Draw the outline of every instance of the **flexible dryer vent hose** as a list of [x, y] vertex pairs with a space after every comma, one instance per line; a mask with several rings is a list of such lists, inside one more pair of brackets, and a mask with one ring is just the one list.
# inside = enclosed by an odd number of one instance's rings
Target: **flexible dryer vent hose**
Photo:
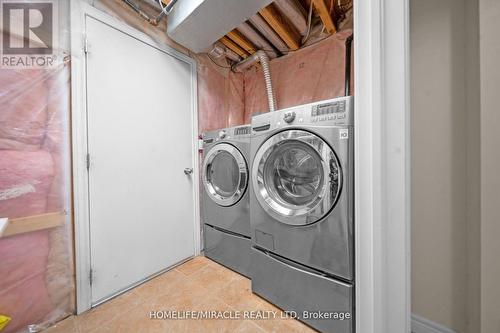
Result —
[[248, 68], [257, 62], [261, 63], [267, 93], [269, 108], [269, 112], [272, 112], [276, 110], [276, 103], [273, 90], [270, 68], [268, 55], [264, 51], [260, 50], [248, 57], [242, 61], [233, 66], [233, 71], [242, 71]]

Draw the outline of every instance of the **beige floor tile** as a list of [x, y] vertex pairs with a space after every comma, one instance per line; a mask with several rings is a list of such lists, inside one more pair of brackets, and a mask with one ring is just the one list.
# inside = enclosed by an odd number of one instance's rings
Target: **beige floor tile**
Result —
[[175, 270], [171, 270], [135, 288], [136, 293], [141, 297], [143, 301], [169, 293], [176, 285], [178, 283], [186, 278], [184, 274]]
[[281, 310], [272, 304], [254, 294], [249, 290], [249, 292], [243, 292], [241, 298], [233, 300], [235, 301], [232, 303], [238, 310], [245, 311], [258, 311], [256, 310], [265, 311], [272, 311], [281, 312]]
[[156, 333], [167, 332], [167, 325], [165, 321], [159, 320], [154, 320], [150, 318], [150, 314], [151, 308], [149, 304], [144, 303], [119, 315], [104, 326], [109, 332], [132, 333], [140, 332], [149, 333]]
[[[142, 332], [161, 333], [166, 332], [185, 333], [209, 333], [213, 332], [260, 333], [307, 333], [315, 331], [300, 322], [290, 319], [281, 319], [281, 312], [278, 308], [252, 293], [250, 280], [204, 257], [197, 257], [182, 265], [153, 279], [134, 289], [79, 316], [69, 318], [48, 330], [47, 333], [89, 333]], [[197, 320], [151, 319], [150, 315], [151, 311], [184, 311], [182, 310], [212, 311], [274, 311], [279, 318], [273, 319], [201, 319]]]
[[227, 286], [235, 277], [232, 272], [229, 272], [225, 269], [220, 269], [215, 268], [210, 265], [207, 265], [202, 269], [191, 275], [191, 278], [194, 283], [206, 288], [206, 293], [209, 294], [213, 293], [217, 293]]
[[235, 305], [240, 311], [250, 311], [254, 313], [258, 312], [265, 314], [269, 314], [270, 318], [254, 319], [251, 321], [267, 332], [273, 333], [286, 332], [294, 333], [297, 332], [301, 332], [302, 328], [302, 324], [293, 319], [287, 319], [284, 313], [278, 308], [272, 304], [250, 292], [240, 299]]
[[206, 298], [213, 293], [207, 286], [196, 281], [191, 278], [186, 278], [180, 281], [168, 292], [151, 299], [152, 308], [158, 311], [165, 310], [189, 310], [198, 304], [204, 302]]
[[55, 325], [49, 328], [44, 332], [48, 333], [79, 333], [78, 326], [77, 328], [75, 317], [71, 316], [61, 321]]
[[239, 276], [230, 281], [229, 284], [225, 286], [223, 292], [218, 293], [217, 296], [223, 301], [228, 304], [229, 304], [238, 309], [244, 309], [245, 299], [252, 296], [251, 289], [251, 284], [250, 280], [242, 276]]
[[[199, 332], [214, 333], [225, 333], [223, 332], [232, 333], [242, 324], [243, 320], [241, 319], [231, 319], [233, 318], [219, 319], [212, 318], [208, 319], [197, 320], [194, 326], [195, 331]], [[194, 307], [194, 310], [201, 311], [214, 311], [220, 313], [226, 313], [229, 317], [229, 313], [234, 313], [235, 311], [233, 308], [219, 299], [215, 295], [211, 298], [207, 298], [204, 302], [199, 304]]]
[[123, 294], [76, 317], [76, 323], [81, 333], [85, 333], [90, 332], [107, 324], [117, 316], [140, 304], [141, 300], [140, 296], [134, 289]]
[[190, 275], [194, 273], [207, 265], [208, 261], [209, 260], [204, 257], [198, 256], [175, 268], [175, 270], [176, 270], [186, 275]]
[[266, 333], [266, 331], [251, 321], [247, 320], [245, 320], [236, 328], [235, 333]]

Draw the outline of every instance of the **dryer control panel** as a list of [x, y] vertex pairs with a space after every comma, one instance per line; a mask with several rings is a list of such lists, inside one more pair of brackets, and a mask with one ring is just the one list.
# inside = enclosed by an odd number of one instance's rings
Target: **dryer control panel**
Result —
[[241, 126], [221, 129], [219, 130], [207, 132], [202, 135], [203, 143], [207, 145], [222, 141], [229, 141], [233, 140], [238, 141], [247, 141], [251, 134], [251, 125], [243, 125]]
[[281, 128], [283, 127], [311, 125], [320, 126], [352, 126], [354, 117], [353, 110], [354, 100], [352, 96], [348, 96], [329, 100], [322, 101], [281, 110], [270, 113], [265, 113], [257, 115], [252, 118], [252, 132], [254, 133]]

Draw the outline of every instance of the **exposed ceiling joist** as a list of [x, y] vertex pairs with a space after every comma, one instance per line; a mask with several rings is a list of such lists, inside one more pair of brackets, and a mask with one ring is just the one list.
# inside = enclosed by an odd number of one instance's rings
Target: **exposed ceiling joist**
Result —
[[237, 44], [239, 47], [243, 49], [250, 54], [252, 54], [257, 51], [256, 48], [251, 41], [250, 41], [238, 31], [237, 30], [233, 30], [227, 34], [227, 37]]
[[289, 49], [285, 42], [281, 38], [269, 24], [263, 19], [261, 15], [257, 13], [251, 17], [250, 17], [249, 21], [253, 27], [267, 39], [271, 43], [282, 53], [285, 54], [289, 51]]
[[300, 3], [297, 2], [297, 0], [275, 0], [274, 4], [275, 4], [278, 9], [289, 18], [291, 22], [302, 36], [306, 36], [308, 27], [307, 22], [307, 17], [306, 19], [307, 14]]
[[227, 37], [225, 36], [220, 39], [220, 42], [226, 46], [228, 48], [243, 58], [246, 58], [249, 54], [248, 52], [243, 49], [230, 39]]
[[325, 4], [324, 0], [312, 0], [314, 4], [314, 8], [315, 8], [323, 23], [328, 33], [332, 34], [337, 32], [334, 22], [326, 4]]
[[291, 50], [295, 50], [299, 49], [300, 45], [300, 36], [294, 27], [290, 26], [286, 20], [276, 8], [272, 4], [260, 10], [260, 13], [267, 22], [278, 34], [288, 46]]
[[240, 33], [253, 43], [257, 48], [265, 51], [271, 59], [278, 57], [278, 54], [272, 45], [258, 32], [251, 27], [248, 22], [244, 22], [236, 28]]

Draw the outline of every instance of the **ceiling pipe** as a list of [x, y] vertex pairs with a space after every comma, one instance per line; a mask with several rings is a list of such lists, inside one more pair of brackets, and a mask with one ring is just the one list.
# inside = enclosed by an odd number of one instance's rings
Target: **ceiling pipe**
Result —
[[274, 95], [272, 83], [270, 70], [269, 59], [267, 55], [263, 50], [259, 50], [248, 57], [242, 61], [236, 64], [232, 67], [233, 71], [237, 71], [241, 72], [258, 62], [261, 63], [265, 84], [268, 100], [269, 108], [269, 112], [274, 112], [276, 109], [276, 103]]
[[213, 47], [209, 54], [213, 55], [217, 58], [221, 57], [223, 55], [235, 62], [239, 62], [243, 59], [237, 54], [223, 45], [223, 44], [219, 42], [215, 42], [217, 43], [214, 43]]
[[243, 22], [240, 26], [237, 27], [237, 30], [242, 34], [255, 45], [257, 49], [261, 49], [265, 51], [270, 58], [274, 58], [278, 57], [278, 53], [277, 53], [272, 45], [257, 31], [247, 23]]

